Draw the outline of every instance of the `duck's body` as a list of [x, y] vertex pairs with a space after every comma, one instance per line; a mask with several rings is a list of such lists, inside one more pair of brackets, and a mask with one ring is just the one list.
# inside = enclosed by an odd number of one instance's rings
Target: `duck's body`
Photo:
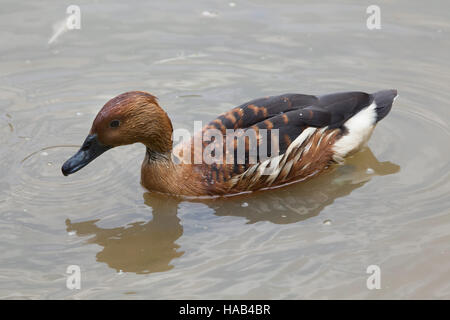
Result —
[[[149, 190], [179, 195], [198, 196], [227, 195], [275, 187], [305, 179], [323, 170], [333, 162], [340, 162], [345, 157], [361, 149], [367, 142], [377, 122], [387, 115], [397, 94], [396, 90], [386, 90], [371, 94], [356, 92], [337, 93], [321, 96], [290, 94], [256, 99], [224, 113], [204, 127], [197, 137], [204, 140], [197, 143], [195, 138], [172, 149], [172, 125], [167, 115], [159, 106], [154, 96], [144, 92], [131, 92], [120, 95], [107, 103], [95, 120], [89, 136], [78, 153], [63, 165], [63, 174], [75, 172], [101, 153], [113, 146], [141, 142], [148, 146], [141, 170], [141, 184]], [[227, 139], [231, 129], [237, 137], [236, 144]], [[205, 154], [210, 154], [212, 145], [214, 162], [204, 160]], [[93, 147], [96, 155], [91, 159], [86, 155]], [[256, 137], [256, 144], [252, 150], [251, 137]], [[215, 144], [210, 142], [211, 131], [215, 138]], [[112, 126], [113, 121], [119, 121], [118, 127]], [[243, 145], [239, 145], [239, 139], [243, 139]], [[267, 143], [267, 153], [263, 143]], [[244, 152], [240, 158], [239, 150]]]

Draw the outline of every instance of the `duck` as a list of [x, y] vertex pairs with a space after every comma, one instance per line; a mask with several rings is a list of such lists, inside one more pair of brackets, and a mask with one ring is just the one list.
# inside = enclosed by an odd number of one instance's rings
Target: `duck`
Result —
[[143, 144], [147, 149], [141, 167], [141, 184], [147, 190], [171, 195], [191, 197], [221, 197], [281, 187], [309, 179], [335, 164], [343, 163], [347, 157], [359, 151], [365, 147], [377, 123], [389, 114], [398, 91], [391, 89], [369, 93], [355, 91], [316, 95], [290, 93], [254, 99], [223, 113], [207, 124], [191, 138], [174, 145], [174, 131], [170, 118], [160, 105], [156, 96], [143, 91], [132, 91], [123, 93], [109, 100], [96, 115], [89, 132], [80, 149], [62, 165], [62, 174], [67, 176], [76, 172], [108, 150], [117, 147], [137, 143]]

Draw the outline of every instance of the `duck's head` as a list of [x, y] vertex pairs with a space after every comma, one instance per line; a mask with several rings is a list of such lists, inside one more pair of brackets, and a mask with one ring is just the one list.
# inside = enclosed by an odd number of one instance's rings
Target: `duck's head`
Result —
[[168, 153], [172, 148], [172, 125], [170, 119], [158, 104], [156, 97], [146, 92], [133, 91], [122, 94], [112, 99], [106, 103], [97, 115], [93, 123], [90, 131], [79, 151], [64, 163], [62, 167], [63, 174], [67, 176], [79, 170], [104, 152], [114, 147], [124, 145], [140, 142], [146, 145], [150, 151], [160, 153]]

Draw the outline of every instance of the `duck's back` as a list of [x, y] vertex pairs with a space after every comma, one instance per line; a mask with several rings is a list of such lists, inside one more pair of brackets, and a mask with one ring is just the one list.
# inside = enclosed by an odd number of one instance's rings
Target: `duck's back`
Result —
[[221, 115], [204, 127], [202, 132], [203, 140], [195, 149], [195, 141], [191, 142], [193, 170], [203, 177], [204, 194], [228, 194], [273, 187], [304, 179], [313, 175], [335, 161], [339, 161], [344, 157], [359, 150], [367, 141], [376, 123], [387, 115], [397, 94], [396, 90], [386, 90], [371, 94], [360, 92], [345, 92], [318, 96], [298, 94], [287, 94], [256, 99], [241, 105]]

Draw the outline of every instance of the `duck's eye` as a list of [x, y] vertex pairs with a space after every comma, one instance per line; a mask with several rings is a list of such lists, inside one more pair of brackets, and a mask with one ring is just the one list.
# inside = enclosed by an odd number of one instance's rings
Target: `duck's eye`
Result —
[[115, 128], [119, 126], [120, 125], [120, 121], [118, 120], [114, 120], [110, 122], [110, 127]]

